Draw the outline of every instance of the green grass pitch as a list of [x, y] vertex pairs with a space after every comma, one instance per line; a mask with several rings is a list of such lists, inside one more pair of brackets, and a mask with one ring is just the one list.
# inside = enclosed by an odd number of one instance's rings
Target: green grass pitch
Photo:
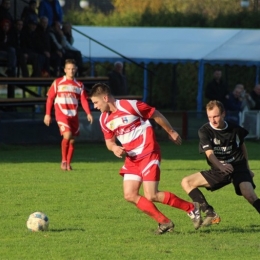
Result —
[[[72, 166], [74, 170], [70, 172], [64, 172], [60, 170], [60, 145], [42, 146], [12, 146], [0, 145], [0, 208], [0, 260], [11, 260], [49, 259], [58, 260], [111, 260], [125, 260], [192, 259], [226, 259], [230, 260], [247, 259], [259, 259], [260, 247], [260, 217], [254, 208], [241, 197], [236, 196], [232, 185], [213, 193], [203, 190], [208, 200], [215, 208], [222, 218], [222, 222], [218, 225], [195, 231], [191, 222], [185, 212], [160, 204], [156, 204], [175, 224], [175, 232], [156, 237], [153, 233], [157, 226], [155, 222], [132, 205], [124, 201], [122, 191], [122, 179], [117, 173], [123, 162], [107, 150], [104, 143], [81, 143], [77, 142]], [[203, 155], [198, 154], [198, 141], [184, 141], [183, 145], [179, 147], [169, 142], [161, 142], [162, 156], [160, 190], [168, 190], [185, 199], [190, 200], [180, 186], [181, 179], [186, 175], [208, 168]], [[49, 231], [33, 233], [27, 230], [26, 223], [29, 214], [35, 211], [44, 211], [50, 219]], [[260, 142], [247, 141], [250, 165], [255, 174], [256, 192], [260, 195], [260, 167], [259, 158]]]

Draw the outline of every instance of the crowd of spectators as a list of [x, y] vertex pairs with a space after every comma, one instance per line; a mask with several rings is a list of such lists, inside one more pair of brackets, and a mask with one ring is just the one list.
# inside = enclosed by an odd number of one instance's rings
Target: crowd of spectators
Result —
[[[71, 30], [71, 24], [67, 22], [63, 24], [63, 13], [58, 0], [41, 0], [38, 7], [36, 0], [29, 0], [28, 6], [24, 7], [21, 17], [14, 19], [10, 11], [11, 5], [11, 0], [2, 0], [0, 6], [0, 60], [6, 63], [7, 70], [3, 72], [1, 76], [14, 77], [20, 76], [25, 77], [45, 77], [52, 76], [56, 77], [62, 75], [65, 59], [72, 58], [76, 60], [78, 67], [78, 76], [83, 76], [83, 64], [81, 52], [72, 46], [74, 41]], [[31, 68], [26, 65], [31, 65]]]

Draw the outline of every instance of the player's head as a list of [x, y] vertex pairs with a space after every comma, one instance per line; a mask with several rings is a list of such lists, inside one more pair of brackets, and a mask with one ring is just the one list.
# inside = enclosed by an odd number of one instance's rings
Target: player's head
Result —
[[76, 63], [74, 59], [66, 59], [65, 62], [64, 71], [66, 75], [66, 77], [70, 78], [74, 78], [75, 75], [77, 71], [77, 68]]
[[210, 101], [206, 106], [206, 110], [209, 121], [212, 127], [220, 129], [224, 128], [225, 124], [224, 117], [225, 119], [225, 110], [223, 105], [220, 101], [214, 100], [212, 101]]
[[93, 103], [95, 108], [101, 111], [102, 112], [106, 111], [110, 111], [108, 103], [109, 103], [111, 97], [112, 97], [110, 88], [109, 87], [109, 86], [103, 83], [96, 83], [92, 88], [89, 93], [89, 96]]

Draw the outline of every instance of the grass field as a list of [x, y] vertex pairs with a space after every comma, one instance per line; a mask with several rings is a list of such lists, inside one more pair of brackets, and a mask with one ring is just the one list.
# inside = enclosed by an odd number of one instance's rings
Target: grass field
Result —
[[[70, 172], [63, 172], [59, 169], [60, 151], [59, 145], [49, 146], [0, 146], [0, 171], [1, 175], [0, 190], [0, 228], [0, 260], [61, 259], [68, 260], [125, 259], [129, 260], [188, 259], [259, 259], [260, 251], [260, 219], [257, 211], [242, 198], [235, 195], [231, 185], [213, 193], [204, 190], [208, 200], [214, 206], [216, 211], [221, 215], [222, 221], [219, 225], [201, 229], [195, 231], [191, 222], [185, 212], [160, 204], [156, 205], [175, 222], [175, 232], [159, 236], [152, 234], [157, 226], [155, 222], [132, 205], [124, 201], [122, 194], [122, 179], [117, 173], [123, 162], [106, 149], [105, 145], [89, 143], [83, 144], [77, 143], [73, 164], [74, 170]], [[180, 183], [183, 176], [208, 168], [204, 160], [204, 156], [198, 154], [197, 142], [186, 142], [180, 148], [171, 143], [161, 143], [163, 160], [161, 166], [162, 172], [160, 189], [173, 191], [177, 195], [185, 199], [190, 200], [181, 188]], [[49, 231], [34, 233], [27, 230], [26, 221], [30, 213], [36, 211], [43, 211], [49, 216], [50, 222]], [[256, 191], [260, 195], [260, 168], [259, 157], [260, 143], [247, 141], [247, 145], [251, 161], [250, 165], [255, 174]]]

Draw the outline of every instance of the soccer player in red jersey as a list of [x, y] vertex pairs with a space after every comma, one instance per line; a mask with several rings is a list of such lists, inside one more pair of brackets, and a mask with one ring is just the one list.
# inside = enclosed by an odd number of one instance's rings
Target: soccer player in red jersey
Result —
[[[125, 162], [123, 166], [120, 170], [120, 173], [123, 177], [123, 187], [125, 200], [134, 204], [140, 210], [155, 220], [159, 224], [155, 234], [161, 234], [172, 231], [174, 227], [173, 222], [167, 217], [159, 211], [153, 202], [158, 202], [164, 204], [183, 210], [189, 215], [193, 222], [195, 229], [199, 228], [201, 223], [199, 204], [195, 202], [193, 203], [186, 201], [167, 191], [158, 191], [160, 176], [160, 163], [161, 159], [160, 148], [156, 141], [154, 131], [148, 119], [153, 119], [168, 133], [170, 138], [175, 144], [180, 145], [182, 141], [180, 136], [172, 127], [166, 118], [156, 109], [143, 102], [135, 100], [116, 100], [111, 94], [110, 88], [106, 84], [100, 83], [96, 83], [92, 88], [89, 94], [95, 108], [101, 111], [100, 124], [104, 135], [107, 148], [114, 153], [114, 155], [120, 158], [125, 157]], [[140, 195], [139, 190], [143, 184], [144, 196]], [[117, 145], [116, 138], [120, 141], [121, 145]]]
[[64, 67], [65, 76], [56, 79], [52, 84], [49, 90], [47, 95], [48, 97], [46, 103], [46, 113], [44, 118], [44, 122], [48, 127], [51, 122], [51, 112], [54, 101], [55, 116], [60, 132], [63, 137], [61, 144], [61, 152], [62, 156], [61, 169], [70, 171], [72, 168], [70, 164], [73, 156], [74, 148], [75, 136], [79, 135], [78, 105], [79, 99], [82, 106], [87, 115], [88, 121], [92, 124], [93, 120], [88, 103], [87, 99], [88, 97], [84, 87], [83, 83], [75, 79], [75, 75], [77, 71], [77, 67], [75, 62], [72, 58], [65, 61], [65, 69]]

